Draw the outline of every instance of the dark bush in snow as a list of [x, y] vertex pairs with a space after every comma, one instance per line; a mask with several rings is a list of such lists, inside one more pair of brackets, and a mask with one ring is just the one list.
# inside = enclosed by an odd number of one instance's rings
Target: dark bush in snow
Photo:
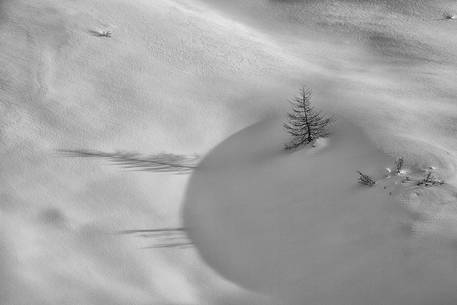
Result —
[[362, 173], [359, 171], [357, 171], [360, 176], [359, 177], [358, 181], [359, 183], [364, 185], [371, 186], [375, 185], [376, 181], [371, 177], [367, 175]]
[[437, 178], [436, 176], [432, 175], [432, 171], [428, 171], [423, 179], [418, 181], [417, 184], [418, 185], [431, 186], [436, 185], [440, 185], [444, 184], [444, 181]]

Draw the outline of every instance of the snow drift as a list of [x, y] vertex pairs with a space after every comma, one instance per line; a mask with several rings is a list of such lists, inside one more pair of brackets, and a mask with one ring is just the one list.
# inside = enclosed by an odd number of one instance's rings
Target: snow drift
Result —
[[[293, 153], [281, 151], [282, 145], [288, 140], [281, 132], [281, 121], [270, 120], [252, 126], [234, 135], [211, 151], [191, 178], [183, 214], [184, 222], [203, 259], [224, 276], [244, 287], [275, 296], [285, 304], [297, 304], [360, 305], [373, 304], [396, 305], [456, 304], [455, 288], [457, 276], [454, 267], [457, 262], [454, 244], [435, 237], [419, 236], [413, 228], [415, 216], [409, 208], [391, 194], [396, 187], [394, 180], [384, 179], [384, 168], [393, 164], [393, 159], [378, 149], [359, 128], [340, 120], [334, 127], [334, 134], [328, 139], [321, 139], [314, 148], [310, 146]], [[358, 185], [356, 170], [362, 170], [379, 179], [374, 187]]]

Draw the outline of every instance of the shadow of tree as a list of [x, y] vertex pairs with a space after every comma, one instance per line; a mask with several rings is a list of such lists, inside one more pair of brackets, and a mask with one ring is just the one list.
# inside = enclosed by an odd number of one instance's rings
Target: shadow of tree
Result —
[[168, 153], [162, 153], [144, 156], [138, 153], [130, 152], [116, 152], [110, 153], [93, 150], [58, 150], [58, 152], [68, 157], [97, 158], [101, 158], [106, 159], [115, 164], [128, 169], [156, 172], [164, 173], [162, 172], [177, 174], [187, 174], [196, 168], [198, 163], [199, 157], [195, 155], [179, 155]]
[[191, 247], [193, 243], [188, 239], [185, 228], [163, 228], [161, 229], [150, 229], [128, 230], [117, 231], [118, 234], [126, 234], [133, 235], [139, 238], [150, 238], [154, 240], [154, 244], [145, 247], [142, 249], [161, 248], [187, 248]]

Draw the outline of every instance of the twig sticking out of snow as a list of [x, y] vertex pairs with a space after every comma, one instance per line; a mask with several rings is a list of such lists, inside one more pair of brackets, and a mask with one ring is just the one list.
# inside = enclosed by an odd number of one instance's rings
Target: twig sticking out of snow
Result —
[[404, 159], [401, 157], [395, 160], [395, 161], [392, 169], [388, 168], [386, 168], [386, 177], [389, 178], [393, 176], [400, 175], [402, 172], [403, 167], [404, 163]]
[[103, 31], [99, 33], [101, 34], [100, 35], [101, 37], [105, 37], [110, 38], [112, 34], [112, 32], [110, 31]]
[[401, 171], [404, 163], [404, 161], [402, 157], [401, 157], [397, 159], [394, 164], [394, 174], [399, 175]]
[[453, 14], [449, 12], [444, 12], [441, 19], [437, 19], [440, 20], [457, 20], [457, 15]]
[[401, 182], [402, 183], [406, 183], [411, 181], [411, 178], [408, 176], [404, 176], [406, 177], [402, 179]]
[[441, 185], [444, 184], [444, 181], [437, 178], [436, 176], [432, 175], [432, 171], [428, 171], [423, 179], [418, 181], [417, 184], [418, 186], [422, 185], [427, 186]]
[[100, 37], [111, 38], [112, 34], [112, 32], [107, 30], [99, 31], [93, 30], [91, 30], [88, 32], [97, 37]]
[[376, 181], [371, 177], [367, 175], [362, 173], [359, 171], [356, 172], [360, 175], [358, 181], [359, 183], [364, 185], [371, 186], [375, 185]]

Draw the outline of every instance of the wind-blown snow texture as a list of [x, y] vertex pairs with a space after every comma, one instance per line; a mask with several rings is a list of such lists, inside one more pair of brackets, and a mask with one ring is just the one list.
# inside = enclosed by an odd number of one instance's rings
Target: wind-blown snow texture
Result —
[[[452, 1], [274, 1], [120, 0], [44, 1], [4, 0], [0, 2], [0, 229], [0, 300], [2, 304], [257, 304], [277, 304], [288, 300], [268, 300], [226, 281], [209, 269], [194, 251], [140, 250], [149, 242], [107, 233], [119, 230], [180, 226], [180, 207], [184, 197], [187, 177], [123, 171], [86, 159], [67, 159], [54, 152], [58, 149], [123, 150], [152, 154], [167, 152], [178, 154], [205, 153], [228, 136], [254, 122], [287, 110], [286, 102], [304, 83], [313, 89], [316, 106], [355, 122], [385, 151], [402, 155], [419, 166], [434, 165], [452, 183], [456, 165], [456, 57], [455, 22], [439, 20], [443, 12], [457, 9]], [[435, 221], [424, 223], [421, 229], [452, 237], [456, 231], [457, 213], [448, 204], [444, 210], [439, 202], [454, 200], [437, 192], [432, 196], [434, 209], [424, 210], [425, 201], [412, 207]], [[92, 33], [106, 30], [112, 31], [112, 38], [97, 37]], [[444, 259], [443, 269], [450, 268]]]

